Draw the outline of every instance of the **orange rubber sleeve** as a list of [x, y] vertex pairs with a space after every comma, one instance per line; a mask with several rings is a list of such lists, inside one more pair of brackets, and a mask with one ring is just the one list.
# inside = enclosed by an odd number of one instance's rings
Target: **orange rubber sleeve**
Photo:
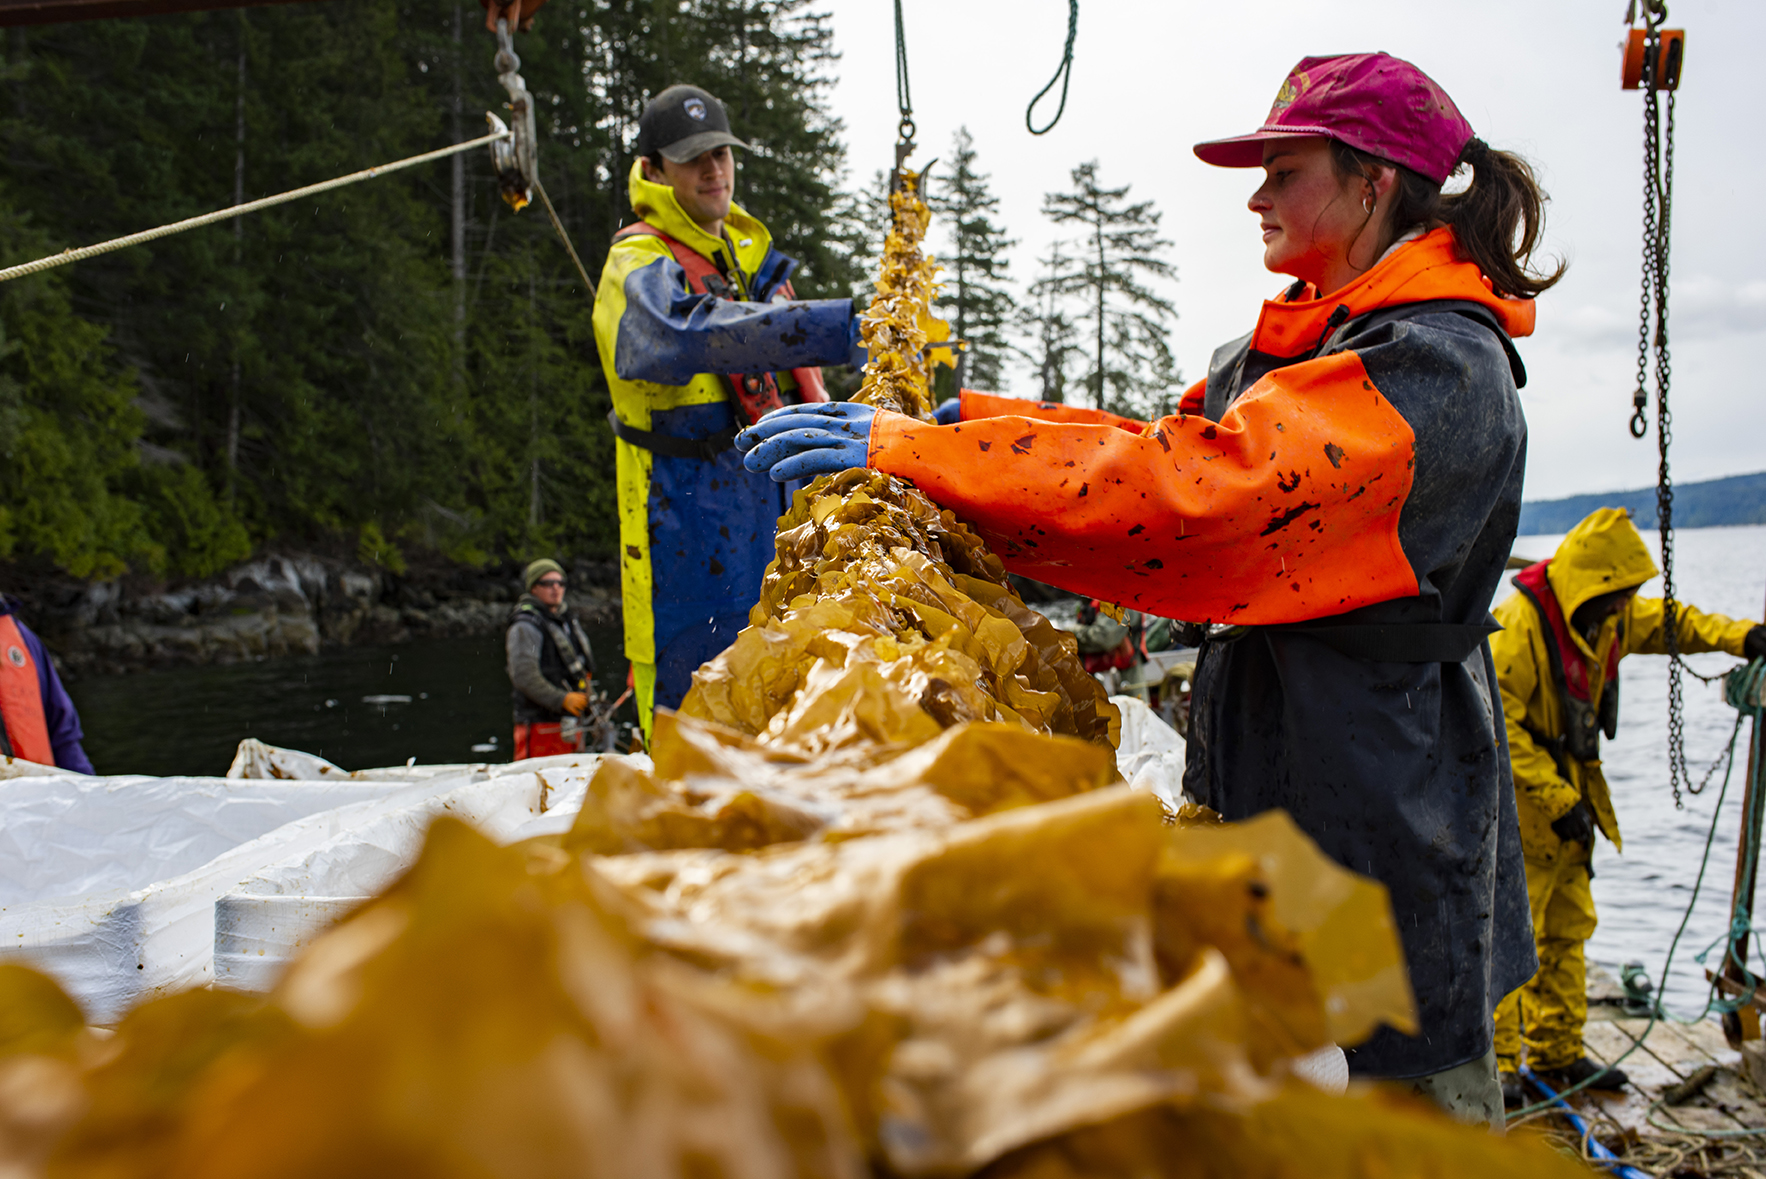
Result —
[[1374, 384], [1353, 351], [1282, 368], [1257, 381], [1217, 423], [1184, 412], [1163, 418], [1143, 435], [1109, 426], [1001, 415], [942, 428], [880, 411], [871, 437], [870, 466], [911, 480], [932, 498], [978, 529], [1011, 570], [1076, 592], [1186, 621], [1260, 625], [1304, 621], [1419, 592], [1398, 538], [1398, 520], [1411, 486], [1415, 439], [1409, 425]]
[[1138, 434], [1146, 431], [1151, 423], [1099, 410], [1062, 403], [1033, 401], [964, 389], [960, 392], [963, 422], [1001, 416], [1021, 416], [1046, 421], [1110, 426]]

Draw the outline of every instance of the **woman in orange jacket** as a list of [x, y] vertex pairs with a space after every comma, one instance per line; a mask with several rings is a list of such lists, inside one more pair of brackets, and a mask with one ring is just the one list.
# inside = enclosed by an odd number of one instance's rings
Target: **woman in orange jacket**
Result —
[[[1418, 1003], [1419, 1034], [1384, 1029], [1349, 1053], [1354, 1073], [1407, 1080], [1469, 1121], [1500, 1119], [1490, 1015], [1535, 969], [1512, 788], [1487, 634], [1488, 610], [1518, 522], [1524, 461], [1523, 368], [1511, 340], [1531, 333], [1535, 297], [1558, 279], [1529, 270], [1545, 200], [1524, 161], [1482, 143], [1448, 98], [1420, 69], [1381, 53], [1302, 60], [1257, 132], [1196, 147], [1204, 162], [1265, 170], [1248, 207], [1259, 217], [1267, 269], [1295, 278], [1244, 337], [1221, 348], [1172, 416], [1146, 424], [1095, 411], [963, 393], [958, 419], [943, 426], [847, 403], [778, 410], [740, 437], [748, 466], [788, 480], [865, 464], [904, 477], [977, 528], [1015, 572], [1152, 613], [1211, 625], [1196, 675], [1186, 790], [1232, 820], [1281, 806], [1332, 856], [1388, 886]], [[1442, 184], [1463, 167], [1472, 171], [1466, 191], [1443, 195]]]

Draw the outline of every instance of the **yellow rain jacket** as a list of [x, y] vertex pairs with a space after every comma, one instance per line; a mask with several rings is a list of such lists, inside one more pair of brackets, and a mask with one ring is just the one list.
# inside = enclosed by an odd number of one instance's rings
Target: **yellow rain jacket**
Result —
[[[718, 266], [736, 300], [695, 292], [666, 240], [643, 233], [616, 238], [604, 266], [593, 313], [596, 341], [621, 431], [616, 447], [625, 649], [633, 670], [640, 721], [647, 736], [654, 706], [677, 707], [697, 666], [726, 647], [745, 624], [773, 549], [776, 520], [789, 505], [791, 488], [745, 470], [730, 440], [741, 425], [722, 374], [773, 372], [788, 400], [798, 387], [789, 370], [849, 362], [857, 337], [850, 299], [795, 300], [787, 285], [797, 262], [776, 250], [764, 224], [733, 204], [719, 239], [689, 219], [668, 186], [647, 181], [637, 160], [629, 176], [631, 206], [640, 219]], [[698, 454], [664, 454], [670, 439], [702, 444]], [[663, 435], [647, 447], [627, 439]]]
[[[1618, 823], [1599, 760], [1578, 760], [1562, 752], [1557, 759], [1539, 738], [1551, 741], [1565, 734], [1568, 719], [1563, 695], [1554, 681], [1548, 647], [1552, 636], [1537, 607], [1519, 591], [1494, 608], [1494, 617], [1505, 628], [1489, 638], [1504, 707], [1524, 857], [1539, 865], [1554, 864], [1566, 849], [1550, 825], [1586, 797], [1602, 832], [1617, 846], [1622, 847]], [[1659, 572], [1645, 543], [1623, 509], [1605, 508], [1596, 510], [1571, 530], [1546, 566], [1544, 579], [1567, 621], [1579, 605], [1601, 594], [1642, 585]], [[1603, 622], [1592, 646], [1572, 627], [1565, 628], [1586, 671], [1590, 700], [1597, 704], [1608, 687], [1607, 673], [1625, 654], [1666, 654], [1663, 601], [1633, 596], [1627, 607]], [[1679, 649], [1686, 653], [1721, 651], [1740, 656], [1753, 622], [1704, 613], [1682, 602], [1676, 609]], [[1569, 850], [1581, 860], [1588, 850], [1579, 844]]]
[[[1523, 988], [1508, 995], [1496, 1010], [1495, 1048], [1500, 1069], [1515, 1070], [1524, 1044], [1532, 1068], [1546, 1071], [1565, 1068], [1584, 1055], [1583, 1033], [1587, 1015], [1585, 944], [1598, 925], [1588, 869], [1591, 847], [1561, 840], [1550, 825], [1586, 799], [1602, 832], [1622, 847], [1616, 817], [1598, 756], [1578, 759], [1566, 745], [1573, 711], [1579, 711], [1591, 745], [1599, 740], [1595, 722], [1604, 701], [1616, 719], [1617, 663], [1627, 653], [1666, 653], [1663, 601], [1632, 596], [1626, 607], [1603, 621], [1591, 645], [1570, 623], [1577, 607], [1599, 595], [1640, 586], [1659, 572], [1640, 535], [1623, 509], [1602, 508], [1581, 521], [1564, 539], [1553, 558], [1522, 571], [1514, 580], [1518, 590], [1492, 612], [1505, 629], [1489, 639], [1504, 709], [1539, 971]], [[1690, 653], [1719, 650], [1740, 654], [1753, 623], [1705, 613], [1679, 602], [1676, 612], [1679, 650]], [[1554, 643], [1561, 650], [1567, 688], [1559, 685], [1551, 657]], [[1587, 704], [1570, 705], [1568, 693], [1585, 693]], [[1554, 608], [1563, 626], [1557, 628], [1545, 615]]]

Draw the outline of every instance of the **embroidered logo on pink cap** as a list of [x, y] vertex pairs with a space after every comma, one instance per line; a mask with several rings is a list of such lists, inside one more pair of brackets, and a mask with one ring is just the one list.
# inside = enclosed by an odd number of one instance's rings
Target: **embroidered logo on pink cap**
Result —
[[1264, 124], [1252, 133], [1195, 145], [1194, 153], [1206, 163], [1227, 167], [1253, 167], [1261, 165], [1263, 141], [1298, 136], [1327, 136], [1411, 169], [1438, 183], [1444, 182], [1458, 163], [1459, 155], [1474, 132], [1444, 91], [1416, 66], [1383, 53], [1304, 58], [1284, 80]]

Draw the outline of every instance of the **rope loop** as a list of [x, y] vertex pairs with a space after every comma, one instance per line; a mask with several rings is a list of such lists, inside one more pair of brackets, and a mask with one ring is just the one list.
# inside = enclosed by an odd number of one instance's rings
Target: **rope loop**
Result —
[[1761, 709], [1766, 692], [1766, 660], [1756, 659], [1749, 663], [1735, 668], [1723, 677], [1725, 702], [1739, 712], [1751, 714]]
[[[1069, 17], [1067, 34], [1062, 61], [1048, 83], [1033, 97], [1026, 110], [1026, 126], [1031, 134], [1040, 136], [1051, 130], [1060, 120], [1064, 112], [1071, 77], [1079, 8], [1078, 0], [1069, 0]], [[1039, 129], [1034, 122], [1034, 110], [1039, 101], [1051, 91], [1057, 81], [1061, 83], [1061, 91], [1057, 110], [1049, 122]]]

